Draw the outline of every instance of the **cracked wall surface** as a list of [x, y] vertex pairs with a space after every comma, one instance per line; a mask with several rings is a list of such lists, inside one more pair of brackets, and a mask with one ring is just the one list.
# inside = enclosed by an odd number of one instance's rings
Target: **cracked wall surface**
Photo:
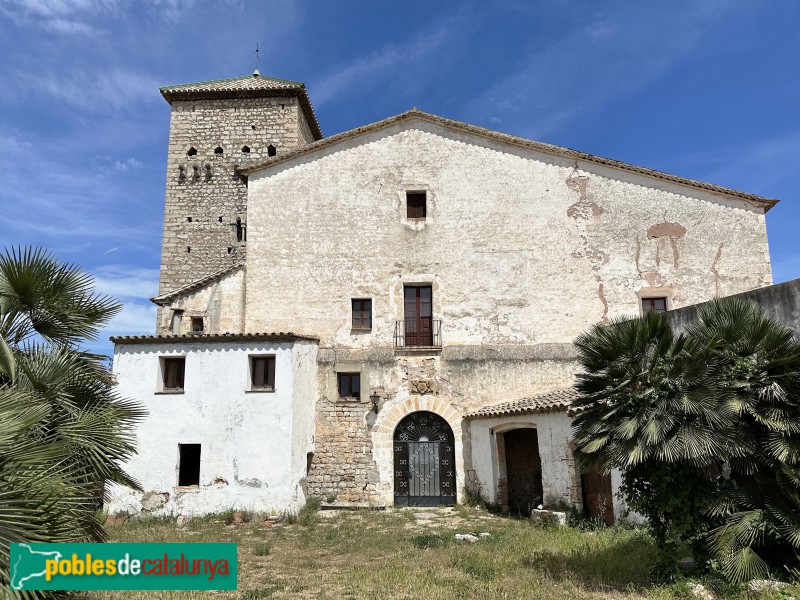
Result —
[[[325, 487], [326, 472], [362, 455], [351, 490], [354, 498], [374, 489], [377, 498], [389, 499], [391, 465], [379, 447], [364, 449], [363, 431], [376, 428], [367, 403], [338, 410], [335, 373], [360, 371], [364, 396], [377, 391], [381, 398], [380, 412], [415, 402], [448, 406], [459, 416], [480, 407], [568, 387], [577, 369], [571, 341], [594, 324], [639, 313], [641, 297], [666, 295], [672, 308], [771, 284], [771, 273], [763, 210], [740, 200], [599, 165], [570, 160], [455, 131], [423, 120], [410, 120], [252, 173], [249, 184], [245, 330], [308, 333], [321, 337], [317, 382], [317, 439], [314, 478], [319, 493], [347, 494], [340, 484]], [[422, 284], [433, 287], [433, 317], [442, 321], [443, 350], [426, 353], [395, 351], [395, 323], [403, 317], [403, 287]], [[351, 298], [372, 298], [372, 331], [351, 329]], [[428, 195], [425, 221], [406, 219], [405, 192], [421, 190]], [[363, 427], [355, 436], [347, 432], [354, 426]], [[472, 471], [468, 455], [463, 468]]]
[[[136, 432], [137, 453], [125, 465], [126, 472], [141, 483], [143, 492], [116, 485], [110, 487], [111, 502], [106, 506], [110, 514], [149, 512], [153, 514], [194, 516], [234, 509], [271, 513], [299, 510], [306, 498], [301, 483], [306, 475], [306, 456], [313, 450], [316, 358], [316, 343], [302, 340], [291, 342], [206, 342], [190, 340], [165, 346], [158, 344], [116, 344], [113, 368], [122, 397], [137, 398], [149, 413]], [[177, 487], [179, 444], [201, 444], [199, 486]], [[183, 393], [159, 393], [159, 358], [185, 356], [185, 380]], [[275, 391], [250, 391], [249, 355], [275, 355]]]

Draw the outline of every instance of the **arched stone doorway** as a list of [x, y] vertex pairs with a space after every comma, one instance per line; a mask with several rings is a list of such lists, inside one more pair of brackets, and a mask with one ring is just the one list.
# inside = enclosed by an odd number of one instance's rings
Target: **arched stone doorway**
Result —
[[400, 421], [394, 432], [393, 441], [394, 467], [394, 504], [401, 506], [428, 506], [453, 505], [456, 501], [456, 481], [455, 448], [453, 431], [446, 420], [433, 412], [419, 411], [410, 414]]

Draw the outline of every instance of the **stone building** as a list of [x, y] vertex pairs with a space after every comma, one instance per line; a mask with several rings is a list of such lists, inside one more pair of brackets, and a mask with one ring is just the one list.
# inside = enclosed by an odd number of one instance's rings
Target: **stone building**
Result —
[[[172, 106], [162, 266], [157, 335], [147, 339], [150, 365], [134, 371], [123, 358], [142, 339], [116, 338], [115, 370], [122, 384], [150, 369], [149, 386], [136, 388], [136, 398], [159, 408], [173, 399], [157, 395], [158, 365], [163, 356], [189, 343], [198, 348], [223, 334], [265, 335], [287, 331], [318, 341], [313, 372], [298, 402], [314, 407], [314, 433], [304, 446], [307, 470], [297, 482], [305, 494], [351, 503], [433, 505], [461, 501], [466, 489], [517, 512], [540, 505], [578, 505], [610, 519], [608, 498], [617, 478], [577, 472], [572, 460], [569, 407], [577, 365], [573, 339], [592, 325], [645, 310], [668, 310], [771, 284], [771, 271], [764, 215], [777, 201], [494, 131], [413, 110], [323, 139], [302, 85], [257, 76], [162, 89]], [[253, 375], [252, 355], [243, 349], [230, 390], [217, 387], [217, 403], [234, 403]], [[225, 426], [230, 449], [253, 435], [255, 442], [276, 436], [287, 445], [296, 433], [265, 426], [261, 431]], [[150, 493], [171, 493], [168, 478], [152, 479], [143, 469], [133, 471]], [[140, 447], [145, 465], [151, 451], [175, 457], [177, 438]], [[225, 466], [201, 461], [200, 494]], [[140, 435], [158, 426], [151, 415]], [[203, 179], [207, 163], [212, 165], [211, 179]], [[197, 501], [190, 510], [212, 510]]]

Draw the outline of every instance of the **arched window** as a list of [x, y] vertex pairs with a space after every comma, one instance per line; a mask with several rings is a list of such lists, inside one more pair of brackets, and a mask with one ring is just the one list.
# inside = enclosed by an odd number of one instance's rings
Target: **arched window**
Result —
[[196, 148], [192, 147], [190, 147], [190, 148], [187, 152], [187, 156], [196, 156], [197, 154], [198, 153]]
[[220, 155], [224, 152], [222, 147], [218, 146], [214, 149], [214, 154], [216, 155]]
[[242, 147], [241, 152], [244, 153], [250, 153], [250, 149], [249, 146], [246, 145]]
[[277, 152], [276, 147], [272, 145], [269, 145], [268, 148], [268, 156], [271, 157], [276, 156]]

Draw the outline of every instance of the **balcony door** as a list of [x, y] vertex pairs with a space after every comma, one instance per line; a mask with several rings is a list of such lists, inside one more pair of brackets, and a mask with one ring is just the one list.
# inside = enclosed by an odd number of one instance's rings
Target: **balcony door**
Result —
[[432, 286], [404, 286], [404, 310], [405, 346], [433, 346], [432, 296]]

